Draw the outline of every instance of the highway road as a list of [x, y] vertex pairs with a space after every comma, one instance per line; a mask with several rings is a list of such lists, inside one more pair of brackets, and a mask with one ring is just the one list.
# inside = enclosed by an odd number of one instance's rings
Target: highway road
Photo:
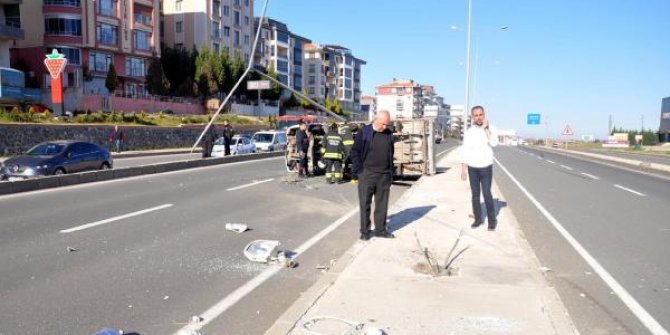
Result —
[[[337, 259], [358, 239], [357, 194], [353, 184], [327, 185], [322, 176], [299, 182], [285, 172], [283, 157], [262, 160], [236, 163], [4, 196], [0, 196], [0, 316], [1, 334], [91, 334], [104, 327], [115, 327], [134, 334], [172, 334], [187, 324], [193, 315], [206, 315], [200, 331], [204, 334], [261, 334], [323, 273], [315, 267]], [[273, 239], [281, 242], [280, 249], [297, 252], [297, 268], [285, 268], [249, 262], [241, 253], [246, 243], [257, 239]], [[230, 223], [247, 223], [252, 230], [239, 234], [225, 230], [224, 225]], [[398, 183], [392, 187], [392, 199], [396, 199], [408, 188], [407, 183]], [[444, 152], [446, 145], [439, 145], [436, 150]]]
[[644, 162], [651, 163], [670, 165], [670, 155], [660, 153], [650, 154], [646, 153], [624, 152], [617, 151], [599, 150], [583, 150], [583, 151], [605, 155], [617, 157], [627, 159], [636, 160]]
[[132, 167], [170, 162], [179, 161], [202, 159], [202, 153], [186, 153], [184, 154], [172, 154], [162, 155], [148, 156], [144, 156], [121, 158], [114, 158], [114, 168], [119, 168]]
[[[495, 151], [499, 163], [495, 168], [495, 179], [522, 227], [525, 236], [529, 241], [545, 270], [550, 269], [546, 274], [557, 290], [582, 334], [652, 334], [648, 326], [654, 322], [641, 323], [640, 316], [648, 315], [666, 329], [670, 329], [670, 264], [667, 251], [670, 240], [670, 181], [659, 177], [642, 174], [568, 156], [559, 153], [536, 150], [531, 147], [501, 147]], [[582, 246], [584, 252], [594, 259], [611, 278], [605, 278], [586, 261], [556, 228], [556, 224], [560, 226]], [[544, 212], [521, 191], [520, 185], [543, 207]], [[627, 293], [638, 304], [623, 301]], [[621, 284], [621, 290], [616, 288], [612, 283]]]

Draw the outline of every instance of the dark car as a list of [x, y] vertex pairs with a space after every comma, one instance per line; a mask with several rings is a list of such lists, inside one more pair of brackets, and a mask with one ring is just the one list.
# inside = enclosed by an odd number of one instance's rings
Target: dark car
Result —
[[51, 141], [41, 143], [33, 147], [21, 155], [16, 156], [6, 160], [0, 169], [0, 175], [2, 179], [12, 181], [21, 180], [36, 176], [55, 175], [92, 170], [109, 169], [113, 167], [113, 162], [110, 152], [103, 147], [89, 142], [65, 140], [63, 141]]

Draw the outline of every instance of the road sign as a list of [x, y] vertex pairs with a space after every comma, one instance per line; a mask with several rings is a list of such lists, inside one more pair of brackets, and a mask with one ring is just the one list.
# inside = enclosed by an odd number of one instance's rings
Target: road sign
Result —
[[570, 126], [571, 125], [566, 125], [562, 133], [562, 135], [566, 136], [570, 136], [574, 135], [574, 134]]
[[250, 90], [258, 90], [269, 89], [271, 88], [271, 84], [269, 80], [257, 80], [255, 81], [247, 81], [247, 89]]
[[539, 114], [527, 114], [527, 124], [530, 125], [539, 125], [541, 122], [541, 115]]

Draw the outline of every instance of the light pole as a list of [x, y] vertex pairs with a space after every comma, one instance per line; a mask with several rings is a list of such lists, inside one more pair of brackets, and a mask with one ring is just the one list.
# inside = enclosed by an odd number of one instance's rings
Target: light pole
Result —
[[[475, 49], [475, 56], [474, 71], [473, 82], [472, 86], [473, 88], [472, 99], [473, 104], [477, 105], [476, 101], [477, 91], [477, 82], [479, 63], [479, 58], [480, 38], [481, 34], [482, 33], [479, 32], [475, 33], [476, 38]], [[510, 27], [508, 26], [502, 26], [498, 29], [501, 31], [505, 31]]]
[[466, 58], [465, 81], [464, 96], [464, 127], [469, 114], [469, 91], [470, 69], [470, 58], [471, 36], [471, 24], [472, 4], [472, 0], [468, 0], [468, 20], [467, 37]]

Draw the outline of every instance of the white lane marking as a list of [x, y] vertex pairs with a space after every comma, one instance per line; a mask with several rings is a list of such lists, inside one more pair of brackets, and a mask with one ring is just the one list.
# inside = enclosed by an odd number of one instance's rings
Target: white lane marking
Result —
[[646, 196], [645, 194], [641, 193], [626, 187], [616, 184], [614, 184], [614, 186], [620, 189], [630, 192], [639, 196]]
[[547, 159], [546, 161], [549, 163], [554, 164], [555, 164], [555, 162]]
[[[175, 333], [175, 335], [191, 333], [199, 330], [225, 312], [235, 304], [281, 270], [282, 268], [278, 266], [270, 266], [258, 275], [239, 287], [234, 291], [204, 312], [199, 315], [204, 321], [187, 325]], [[307, 250], [318, 242], [324, 237], [337, 228], [352, 216], [358, 212], [358, 207], [350, 211], [312, 237], [293, 251], [297, 253], [294, 258]]]
[[620, 285], [608, 271], [592, 256], [586, 250], [535, 198], [532, 194], [525, 189], [521, 184], [498, 160], [494, 158], [495, 161], [500, 167], [539, 210], [552, 224], [555, 228], [594, 270], [610, 288], [645, 326], [653, 335], [670, 335], [666, 329], [657, 321], [628, 293], [624, 287]]
[[581, 174], [595, 180], [599, 180], [599, 177], [586, 173], [582, 172]]
[[162, 205], [146, 209], [118, 216], [107, 219], [94, 222], [67, 229], [59, 231], [61, 233], [69, 233], [86, 229], [112, 222], [140, 215], [159, 210], [173, 206], [173, 204], [165, 204]]
[[267, 182], [272, 181], [275, 179], [273, 178], [263, 180], [254, 182], [247, 184], [241, 185], [236, 187], [228, 188], [227, 191], [232, 191], [241, 189], [245, 188], [259, 184]]
[[573, 170], [573, 168], [569, 166], [563, 165], [559, 165], [562, 167], [568, 170]]

